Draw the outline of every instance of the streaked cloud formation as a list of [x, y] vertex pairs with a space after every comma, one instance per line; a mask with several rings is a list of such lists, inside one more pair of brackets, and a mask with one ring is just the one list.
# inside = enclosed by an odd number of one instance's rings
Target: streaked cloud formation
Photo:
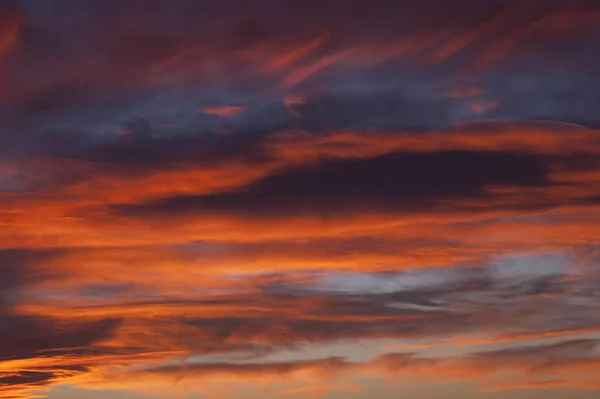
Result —
[[600, 272], [598, 268], [600, 165], [598, 50], [600, 10], [594, 1], [402, 1], [278, 1], [100, 0], [0, 1], [0, 347], [0, 399], [54, 397], [60, 389], [84, 390], [98, 399], [132, 391], [144, 397], [222, 397], [341, 396], [351, 391], [366, 397], [376, 388], [388, 392], [417, 384], [469, 384], [470, 394], [541, 389], [573, 389], [598, 394]]

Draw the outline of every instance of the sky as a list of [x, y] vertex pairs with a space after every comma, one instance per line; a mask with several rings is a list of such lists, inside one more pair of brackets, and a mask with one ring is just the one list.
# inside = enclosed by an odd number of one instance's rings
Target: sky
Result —
[[267, 399], [468, 398], [503, 399], [593, 399], [600, 395], [600, 82], [600, 4], [595, 0], [218, 0], [0, 0], [0, 399]]

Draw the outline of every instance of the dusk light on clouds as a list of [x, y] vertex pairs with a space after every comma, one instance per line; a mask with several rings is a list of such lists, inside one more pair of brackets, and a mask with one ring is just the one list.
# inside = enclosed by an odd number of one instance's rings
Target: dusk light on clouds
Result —
[[591, 0], [0, 0], [0, 399], [348, 399], [530, 399], [597, 399], [600, 395], [600, 37], [600, 2]]

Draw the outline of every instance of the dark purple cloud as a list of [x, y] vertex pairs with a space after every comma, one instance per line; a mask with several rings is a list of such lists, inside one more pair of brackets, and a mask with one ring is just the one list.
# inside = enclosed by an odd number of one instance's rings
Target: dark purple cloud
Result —
[[478, 198], [486, 198], [485, 185], [527, 186], [542, 186], [548, 184], [543, 163], [534, 157], [511, 153], [459, 152], [431, 153], [392, 153], [369, 159], [351, 160], [333, 160], [278, 173], [241, 188], [236, 192], [194, 196], [175, 197], [146, 204], [114, 206], [115, 210], [123, 215], [160, 216], [183, 214], [223, 212], [227, 214], [269, 215], [296, 214], [333, 214], [350, 210], [375, 211], [423, 209], [436, 208], [440, 200]]

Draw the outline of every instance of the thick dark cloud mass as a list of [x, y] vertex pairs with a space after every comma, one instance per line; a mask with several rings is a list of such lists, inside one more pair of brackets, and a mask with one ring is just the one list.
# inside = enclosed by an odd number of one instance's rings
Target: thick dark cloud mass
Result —
[[538, 186], [547, 184], [544, 167], [539, 160], [523, 155], [507, 153], [492, 153], [462, 152], [458, 151], [420, 154], [397, 153], [364, 160], [325, 161], [319, 164], [283, 172], [265, 178], [233, 193], [222, 193], [203, 196], [177, 197], [145, 205], [120, 206], [115, 208], [123, 214], [146, 214], [167, 215], [172, 213], [217, 212], [254, 214], [323, 213], [330, 214], [348, 209], [359, 210], [387, 211], [435, 208], [438, 201], [456, 198], [485, 197], [485, 185]]

